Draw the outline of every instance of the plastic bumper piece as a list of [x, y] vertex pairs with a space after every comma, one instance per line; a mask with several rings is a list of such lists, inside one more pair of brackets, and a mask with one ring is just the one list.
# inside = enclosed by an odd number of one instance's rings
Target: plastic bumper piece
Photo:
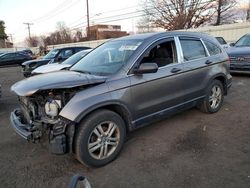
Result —
[[32, 132], [28, 131], [28, 128], [31, 126], [27, 124], [23, 124], [20, 119], [21, 119], [19, 115], [17, 114], [20, 114], [20, 111], [17, 109], [12, 112], [11, 111], [10, 120], [11, 124], [16, 133], [22, 137], [27, 140], [31, 140], [32, 138]]

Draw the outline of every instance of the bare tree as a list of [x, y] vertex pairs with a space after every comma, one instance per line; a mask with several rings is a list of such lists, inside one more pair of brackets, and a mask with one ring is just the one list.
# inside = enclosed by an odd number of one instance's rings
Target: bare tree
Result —
[[86, 38], [80, 30], [78, 30], [74, 33], [73, 38], [73, 42], [80, 42], [86, 40]]
[[36, 36], [31, 36], [29, 39], [29, 37], [25, 39], [27, 40], [25, 40], [28, 46], [31, 47], [37, 47], [39, 44], [39, 38]]
[[57, 22], [56, 28], [57, 28], [56, 34], [57, 36], [57, 43], [68, 43], [72, 42], [71, 33], [69, 28], [67, 28], [64, 22]]
[[145, 0], [145, 4], [144, 11], [149, 18], [150, 22], [156, 27], [160, 27], [169, 30], [176, 30], [181, 29], [196, 28], [210, 20], [214, 13], [215, 3], [214, 5], [215, 0]]
[[250, 0], [249, 0], [248, 5], [246, 9], [246, 20], [250, 20]]
[[137, 26], [136, 26], [138, 31], [136, 32], [141, 33], [153, 32], [154, 30], [154, 26], [151, 24], [150, 19], [148, 16], [144, 16], [142, 19], [137, 22]]
[[217, 0], [217, 2], [216, 7], [217, 5], [216, 12], [217, 12], [216, 19], [216, 23], [213, 25], [220, 25], [226, 23], [231, 23], [233, 20], [234, 15], [234, 11], [231, 10], [236, 6], [237, 3], [236, 0]]

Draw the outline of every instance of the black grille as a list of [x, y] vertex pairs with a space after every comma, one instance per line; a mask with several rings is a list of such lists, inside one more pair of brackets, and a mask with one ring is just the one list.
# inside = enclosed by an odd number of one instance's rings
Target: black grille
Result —
[[232, 62], [243, 63], [250, 63], [250, 57], [230, 57], [230, 61]]

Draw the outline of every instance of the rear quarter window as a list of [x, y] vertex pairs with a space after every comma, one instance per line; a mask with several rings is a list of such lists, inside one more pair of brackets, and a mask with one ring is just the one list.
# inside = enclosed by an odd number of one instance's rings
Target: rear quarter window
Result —
[[184, 59], [184, 61], [188, 61], [198, 59], [203, 58], [207, 56], [206, 53], [205, 49], [202, 43], [199, 39], [190, 39], [180, 38], [180, 41], [183, 53]]
[[216, 55], [221, 53], [222, 52], [220, 48], [221, 47], [219, 47], [215, 44], [211, 42], [207, 41], [204, 41], [204, 45], [205, 44], [210, 55]]

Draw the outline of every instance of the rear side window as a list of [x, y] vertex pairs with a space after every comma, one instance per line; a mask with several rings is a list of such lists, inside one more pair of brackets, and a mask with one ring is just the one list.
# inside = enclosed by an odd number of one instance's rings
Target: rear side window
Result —
[[216, 45], [211, 42], [207, 41], [204, 41], [205, 45], [206, 45], [207, 49], [208, 50], [210, 55], [216, 55], [220, 53], [221, 53], [221, 49]]
[[78, 52], [84, 50], [84, 48], [75, 48], [75, 50], [74, 48], [76, 54]]
[[26, 55], [20, 54], [17, 53], [16, 56], [18, 58], [24, 58], [25, 56]]
[[8, 59], [15, 58], [16, 54], [15, 56], [15, 53], [8, 53], [10, 54], [6, 54], [2, 57], [5, 59]]
[[184, 61], [188, 61], [197, 59], [201, 58], [206, 57], [206, 53], [204, 47], [202, 43], [199, 39], [190, 39], [180, 38], [180, 42], [182, 47], [184, 59]]

